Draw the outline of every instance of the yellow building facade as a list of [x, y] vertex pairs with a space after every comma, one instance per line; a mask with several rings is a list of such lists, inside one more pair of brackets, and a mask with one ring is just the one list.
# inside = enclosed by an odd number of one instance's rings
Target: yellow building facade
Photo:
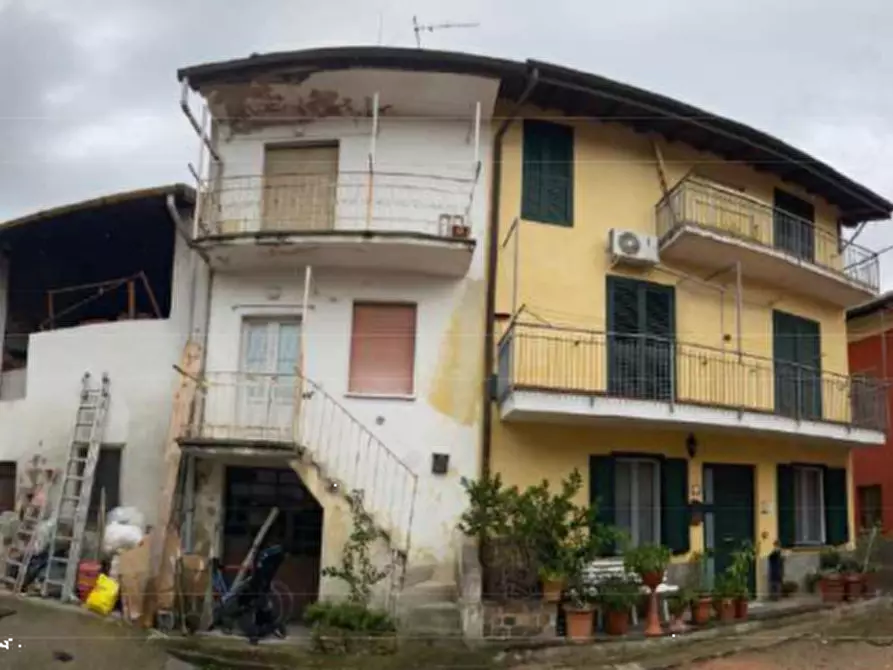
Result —
[[[848, 376], [845, 309], [877, 294], [876, 256], [841, 241], [839, 224], [850, 225], [847, 213], [814, 190], [782, 178], [784, 163], [762, 166], [697, 149], [682, 139], [668, 142], [666, 128], [591, 117], [567, 101], [555, 108], [528, 103], [520, 107], [503, 135], [496, 215], [498, 222], [495, 311], [495, 389], [488, 466], [510, 485], [525, 487], [547, 479], [555, 485], [575, 468], [584, 474], [583, 502], [598, 503], [602, 518], [626, 531], [635, 543], [663, 543], [672, 547], [675, 563], [685, 563], [694, 552], [709, 550], [711, 570], [718, 573], [741, 542], [753, 542], [764, 559], [778, 542], [807, 570], [825, 545], [851, 545], [856, 533], [852, 504], [851, 452], [882, 443], [886, 422], [870, 381]], [[757, 591], [766, 590], [764, 562], [755, 574]]]

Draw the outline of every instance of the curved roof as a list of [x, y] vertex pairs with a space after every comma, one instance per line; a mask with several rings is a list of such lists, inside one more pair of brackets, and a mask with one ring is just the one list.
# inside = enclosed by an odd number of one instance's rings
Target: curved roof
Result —
[[255, 55], [246, 58], [188, 67], [178, 70], [178, 78], [196, 89], [208, 84], [246, 80], [261, 73], [279, 70], [319, 70], [375, 68], [457, 73], [501, 79], [501, 97], [512, 99], [519, 98], [533, 73], [537, 72], [538, 80], [529, 99], [533, 104], [558, 109], [573, 116], [588, 116], [624, 124], [640, 131], [660, 134], [670, 141], [683, 143], [730, 160], [748, 163], [756, 170], [768, 172], [820, 196], [841, 209], [843, 225], [853, 225], [861, 221], [888, 219], [893, 211], [893, 203], [808, 154], [774, 137], [748, 126], [664, 96], [596, 75], [537, 60], [513, 61], [464, 53], [388, 47], [366, 47], [327, 48]]

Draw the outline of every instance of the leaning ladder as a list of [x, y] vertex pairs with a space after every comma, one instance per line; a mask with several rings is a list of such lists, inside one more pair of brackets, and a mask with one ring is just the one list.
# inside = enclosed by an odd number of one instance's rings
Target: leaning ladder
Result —
[[22, 592], [29, 565], [36, 552], [35, 540], [40, 524], [43, 520], [47, 509], [54, 477], [48, 476], [42, 468], [34, 484], [32, 495], [22, 505], [21, 519], [16, 530], [13, 544], [10, 548], [10, 553], [15, 555], [15, 558], [6, 557], [5, 566], [5, 572], [0, 582], [10, 587], [15, 595]]
[[[61, 599], [64, 603], [71, 599], [76, 580], [89, 508], [96, 466], [98, 462], [110, 396], [108, 375], [104, 374], [100, 388], [91, 388], [90, 373], [85, 373], [71, 441], [68, 459], [64, 470], [54, 511], [54, 520], [49, 537], [47, 569], [41, 592], [44, 597], [50, 595], [50, 587], [61, 587]], [[64, 577], [62, 581], [53, 578], [53, 566], [64, 566]], [[56, 555], [68, 544], [67, 554], [64, 558]]]

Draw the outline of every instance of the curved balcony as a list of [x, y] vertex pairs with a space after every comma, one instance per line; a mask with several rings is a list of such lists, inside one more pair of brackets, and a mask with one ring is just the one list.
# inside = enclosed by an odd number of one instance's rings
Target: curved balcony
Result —
[[245, 175], [222, 178], [206, 183], [200, 200], [196, 234], [197, 244], [206, 249], [216, 266], [228, 269], [294, 267], [295, 263], [318, 266], [415, 272], [443, 276], [463, 276], [468, 270], [475, 245], [471, 228], [470, 213], [476, 179], [447, 177], [430, 174], [343, 171], [334, 177], [330, 174]]
[[834, 440], [852, 444], [883, 444], [887, 423], [884, 386], [872, 378], [840, 375], [757, 356], [677, 341], [538, 324], [514, 323], [499, 342], [498, 399], [504, 421], [610, 421], [637, 420], [667, 427], [697, 426], [781, 434], [803, 438]]
[[830, 302], [843, 307], [863, 302], [878, 293], [880, 280], [879, 259], [874, 252], [854, 244], [844, 246], [839, 238], [805, 220], [742, 193], [700, 180], [689, 178], [677, 184], [656, 206], [657, 228], [662, 259], [698, 265], [713, 270], [723, 270], [741, 261], [743, 276], [784, 287], [788, 290]]

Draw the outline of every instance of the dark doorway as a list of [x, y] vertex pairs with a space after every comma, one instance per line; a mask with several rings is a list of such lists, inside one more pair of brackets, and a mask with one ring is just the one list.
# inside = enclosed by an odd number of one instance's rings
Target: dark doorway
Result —
[[5, 511], [14, 511], [16, 503], [16, 493], [17, 469], [15, 461], [2, 461], [0, 464], [0, 512]]
[[[709, 553], [708, 564], [714, 577], [721, 575], [731, 564], [732, 554], [748, 542], [753, 544], [755, 539], [754, 468], [748, 465], [705, 464], [703, 476], [704, 494], [704, 520], [705, 546]], [[755, 572], [752, 566], [749, 578], [749, 590], [755, 592]]]
[[301, 620], [304, 608], [318, 599], [322, 536], [323, 509], [291, 468], [264, 468], [226, 467], [226, 477], [224, 523], [223, 564], [229, 566], [236, 566], [242, 561], [272, 507], [278, 507], [280, 512], [267, 537], [265, 545], [281, 544], [287, 552], [287, 557], [275, 577], [287, 586], [290, 593], [290, 620]]

